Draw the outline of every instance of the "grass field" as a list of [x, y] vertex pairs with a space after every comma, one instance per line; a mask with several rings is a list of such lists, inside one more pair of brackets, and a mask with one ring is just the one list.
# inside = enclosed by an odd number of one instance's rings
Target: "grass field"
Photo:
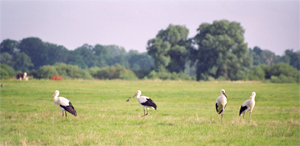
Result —
[[[42, 80], [22, 81], [6, 80], [0, 82], [6, 86], [0, 89], [1, 102], [0, 145], [300, 145], [300, 115], [299, 84], [246, 83], [242, 82], [206, 82], [184, 81], [129, 81], [71, 80], [58, 81]], [[55, 90], [60, 90], [60, 96], [68, 98], [72, 103], [77, 111], [78, 117], [68, 114], [67, 118], [62, 119], [60, 108], [54, 104], [52, 96]], [[148, 116], [141, 118], [143, 114], [142, 106], [134, 98], [129, 102], [125, 102], [129, 97], [134, 95], [137, 90], [141, 90], [143, 95], [150, 97], [158, 106], [156, 111], [151, 109]], [[252, 91], [256, 92], [256, 103], [250, 121], [247, 113], [244, 120], [238, 115], [241, 104], [248, 99]], [[215, 110], [215, 101], [223, 87], [228, 97], [228, 103], [224, 113], [223, 121], [218, 120], [218, 116]]]

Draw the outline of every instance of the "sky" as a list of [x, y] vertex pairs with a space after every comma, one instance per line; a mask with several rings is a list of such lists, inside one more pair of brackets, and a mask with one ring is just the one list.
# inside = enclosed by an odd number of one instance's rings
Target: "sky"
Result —
[[248, 0], [178, 0], [77, 0], [73, 1], [69, 0], [37, 0], [33, 1], [29, 0], [0, 0], [0, 40], [10, 39], [20, 41], [25, 38], [30, 37], [37, 37], [47, 42], [63, 46], [70, 50], [74, 50], [84, 44], [88, 44], [93, 46], [97, 44], [106, 45], [116, 45], [125, 48], [126, 51], [133, 50], [137, 50], [140, 52], [146, 52], [147, 42], [155, 37], [160, 30], [165, 29], [171, 24], [176, 25], [184, 25], [189, 31], [189, 38], [194, 37], [197, 33], [197, 28], [203, 23], [213, 23], [213, 21], [227, 19], [225, 20], [239, 22], [245, 31], [244, 37], [249, 49], [257, 46], [264, 50], [266, 49], [271, 51], [278, 55], [283, 55], [286, 49], [300, 50], [299, 45], [299, 23], [300, 19], [299, 14], [300, 1], [296, 0], [291, 1], [283, 0], [256, 0], [252, 1]]

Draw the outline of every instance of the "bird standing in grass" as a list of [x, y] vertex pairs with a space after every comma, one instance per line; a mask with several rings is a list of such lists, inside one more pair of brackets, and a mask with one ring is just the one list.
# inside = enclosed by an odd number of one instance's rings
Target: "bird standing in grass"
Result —
[[56, 90], [52, 97], [54, 96], [54, 103], [60, 106], [60, 107], [62, 111], [62, 115], [64, 118], [64, 114], [66, 118], [67, 116], [66, 110], [67, 111], [72, 114], [76, 117], [77, 115], [76, 111], [73, 106], [69, 100], [63, 97], [57, 97], [59, 96], [59, 92], [60, 91]]
[[227, 102], [227, 95], [225, 94], [225, 90], [223, 89], [221, 89], [220, 94], [221, 92], [221, 96], [218, 97], [216, 101], [216, 110], [218, 114], [221, 114], [221, 120], [222, 122], [223, 112], [226, 106]]
[[[148, 115], [148, 112], [149, 108], [152, 108], [156, 110], [157, 106], [149, 97], [143, 96], [139, 96], [141, 95], [141, 91], [139, 89], [134, 96], [132, 98], [136, 96], [137, 96], [137, 99], [139, 102], [143, 107], [144, 111], [144, 115], [141, 117]], [[145, 106], [147, 109], [147, 114], [145, 114]], [[130, 98], [129, 96], [129, 100], [128, 98], [127, 102], [130, 101], [131, 96]]]
[[251, 117], [251, 113], [255, 105], [255, 99], [254, 101], [256, 94], [257, 93], [253, 92], [252, 93], [249, 99], [243, 102], [243, 104], [241, 106], [240, 113], [239, 111], [239, 116], [242, 116], [243, 114], [243, 120], [245, 115], [245, 114], [248, 110], [249, 112], [249, 120]]

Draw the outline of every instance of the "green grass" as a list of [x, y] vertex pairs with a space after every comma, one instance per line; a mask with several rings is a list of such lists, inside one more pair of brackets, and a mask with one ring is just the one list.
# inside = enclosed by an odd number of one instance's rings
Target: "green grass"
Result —
[[[184, 81], [132, 81], [66, 80], [61, 81], [37, 80], [25, 81], [1, 80], [5, 87], [0, 89], [1, 97], [0, 103], [1, 108], [0, 115], [1, 120], [0, 127], [0, 145], [127, 145], [300, 145], [300, 119], [299, 84], [276, 84], [233, 82], [206, 82]], [[68, 98], [72, 103], [77, 111], [78, 117], [68, 114], [68, 118], [62, 119], [60, 108], [54, 104], [52, 96], [55, 90], [60, 90], [60, 96]], [[143, 114], [142, 106], [133, 98], [130, 102], [125, 102], [129, 97], [134, 95], [137, 90], [141, 90], [143, 95], [150, 97], [159, 106], [156, 111], [151, 109], [148, 116], [141, 118]], [[241, 104], [248, 99], [252, 91], [256, 91], [256, 104], [250, 121], [247, 113], [244, 120], [238, 115]], [[224, 113], [223, 121], [218, 120], [218, 116], [215, 110], [215, 101], [223, 87], [228, 97], [228, 103]]]

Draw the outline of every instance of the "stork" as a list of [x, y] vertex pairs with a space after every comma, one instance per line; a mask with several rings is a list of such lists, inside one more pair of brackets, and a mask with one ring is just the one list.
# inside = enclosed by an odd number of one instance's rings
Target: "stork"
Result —
[[254, 101], [256, 94], [257, 93], [253, 92], [252, 93], [249, 99], [243, 102], [243, 104], [242, 104], [240, 109], [239, 116], [242, 116], [243, 114], [243, 120], [244, 118], [244, 117], [247, 111], [249, 111], [249, 120], [251, 117], [251, 113], [255, 105], [255, 99]]
[[221, 114], [221, 120], [222, 122], [223, 112], [226, 106], [227, 102], [227, 95], [225, 94], [225, 90], [223, 89], [222, 88], [220, 92], [221, 94], [222, 95], [218, 97], [216, 101], [216, 110], [218, 114]]
[[69, 100], [63, 97], [57, 97], [59, 96], [59, 92], [60, 91], [56, 90], [52, 97], [54, 96], [54, 103], [60, 106], [60, 107], [62, 111], [62, 117], [64, 117], [64, 113], [65, 113], [65, 117], [67, 117], [67, 115], [66, 111], [67, 111], [72, 114], [76, 117], [77, 115], [76, 111], [73, 106]]
[[[142, 106], [144, 111], [144, 115], [142, 117], [146, 116], [147, 115], [148, 115], [148, 112], [149, 108], [152, 108], [156, 110], [157, 109], [157, 105], [148, 97], [144, 96], [139, 96], [141, 95], [141, 91], [139, 89], [134, 96], [132, 98], [136, 96], [137, 96], [138, 103], [139, 102]], [[146, 115], [145, 112], [145, 106], [147, 109], [147, 113]], [[128, 102], [129, 102], [131, 97], [129, 97], [127, 101]]]

